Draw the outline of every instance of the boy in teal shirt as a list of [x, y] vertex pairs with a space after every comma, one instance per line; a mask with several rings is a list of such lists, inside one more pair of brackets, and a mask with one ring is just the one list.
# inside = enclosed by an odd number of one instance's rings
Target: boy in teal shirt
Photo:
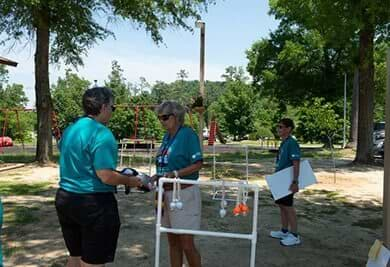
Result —
[[296, 140], [291, 134], [295, 126], [292, 120], [287, 118], [280, 120], [278, 127], [278, 134], [282, 140], [282, 142], [279, 148], [276, 163], [276, 171], [279, 171], [289, 167], [293, 166], [293, 181], [289, 188], [292, 193], [275, 201], [275, 203], [279, 205], [282, 227], [280, 231], [270, 231], [270, 237], [280, 239], [280, 244], [284, 246], [293, 246], [298, 245], [302, 242], [297, 232], [297, 221], [295, 208], [293, 205], [294, 194], [299, 191], [298, 183], [300, 159], [301, 155], [299, 145]]

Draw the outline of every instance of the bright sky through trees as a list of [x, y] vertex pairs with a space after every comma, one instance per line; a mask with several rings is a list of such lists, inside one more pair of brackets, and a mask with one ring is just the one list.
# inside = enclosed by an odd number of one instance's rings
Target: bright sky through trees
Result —
[[[195, 27], [193, 33], [182, 30], [175, 30], [171, 29], [163, 32], [164, 44], [157, 46], [143, 29], [137, 31], [131, 24], [118, 22], [108, 26], [115, 33], [116, 39], [110, 38], [97, 44], [89, 50], [88, 56], [84, 58], [84, 67], [79, 67], [79, 75], [90, 81], [97, 79], [99, 84], [103, 84], [111, 69], [111, 62], [116, 59], [124, 70], [125, 77], [130, 81], [138, 81], [139, 77], [145, 77], [147, 81], [152, 82], [160, 80], [169, 82], [175, 80], [180, 69], [186, 69], [189, 73], [188, 79], [198, 79], [199, 73], [199, 30]], [[218, 1], [216, 5], [209, 7], [208, 13], [203, 14], [202, 18], [206, 23], [206, 73], [205, 78], [209, 80], [221, 80], [221, 76], [228, 65], [245, 66], [247, 62], [245, 55], [245, 50], [251, 47], [253, 42], [268, 35], [270, 31], [277, 27], [277, 22], [267, 14], [269, 9], [268, 1], [262, 0], [227, 0]], [[19, 63], [18, 68], [9, 68], [10, 83], [22, 83], [30, 100], [29, 107], [34, 104], [34, 49], [33, 44], [15, 46], [11, 52], [2, 46], [0, 50], [1, 55], [11, 58]], [[66, 67], [62, 65], [51, 65], [50, 74], [50, 83], [54, 84], [59, 76], [64, 76]]]

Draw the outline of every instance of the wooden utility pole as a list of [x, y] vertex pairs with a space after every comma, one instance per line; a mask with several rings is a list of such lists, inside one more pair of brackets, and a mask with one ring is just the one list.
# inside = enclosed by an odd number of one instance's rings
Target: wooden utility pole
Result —
[[387, 86], [386, 97], [385, 132], [384, 157], [384, 180], [383, 201], [383, 217], [384, 239], [384, 243], [387, 248], [390, 248], [390, 47], [387, 50]]
[[199, 110], [199, 139], [201, 148], [203, 151], [203, 141], [204, 115], [204, 111], [205, 99], [204, 80], [205, 58], [205, 22], [199, 20], [195, 23], [196, 27], [200, 28], [200, 77], [199, 81], [200, 87], [200, 95], [202, 100], [202, 104], [200, 109]]

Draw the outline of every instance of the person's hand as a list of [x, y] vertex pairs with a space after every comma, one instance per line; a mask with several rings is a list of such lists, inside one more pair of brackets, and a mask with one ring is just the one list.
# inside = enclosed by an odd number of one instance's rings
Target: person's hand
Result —
[[155, 174], [151, 177], [151, 181], [154, 182], [158, 181], [158, 179], [162, 176]]
[[137, 176], [139, 179], [140, 177], [141, 185], [140, 187], [139, 185], [139, 189], [140, 189], [145, 192], [149, 192], [153, 190], [153, 183], [151, 179], [152, 179], [151, 177], [143, 173], [139, 173]]
[[141, 187], [142, 185], [142, 181], [140, 177], [136, 176], [130, 176], [127, 178], [129, 178], [126, 185], [130, 187]]
[[296, 183], [292, 183], [289, 188], [289, 190], [293, 193], [297, 193], [299, 190], [298, 184]]
[[133, 176], [134, 176], [138, 175], [138, 171], [136, 169], [130, 168], [125, 168], [121, 170], [120, 173], [124, 175]]
[[168, 172], [164, 174], [164, 177], [169, 178], [175, 178], [175, 174], [172, 172]]

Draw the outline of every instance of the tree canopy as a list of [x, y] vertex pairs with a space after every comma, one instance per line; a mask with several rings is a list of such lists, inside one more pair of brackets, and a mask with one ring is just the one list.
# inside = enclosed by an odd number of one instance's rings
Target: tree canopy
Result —
[[328, 101], [335, 100], [342, 92], [342, 76], [345, 71], [350, 78], [355, 68], [359, 69], [359, 99], [358, 140], [356, 162], [366, 163], [372, 161], [372, 131], [374, 108], [375, 67], [374, 62], [374, 45], [390, 40], [390, 2], [379, 0], [346, 0], [270, 0], [271, 14], [281, 21], [278, 29], [272, 34], [270, 38], [261, 40], [254, 44], [247, 54], [249, 60], [248, 69], [260, 91], [277, 98], [284, 98], [290, 103], [297, 105], [302, 100], [318, 97], [323, 97]]
[[193, 29], [188, 22], [199, 18], [201, 12], [206, 10], [207, 6], [214, 3], [214, 0], [172, 1], [157, 0], [153, 1], [145, 0], [129, 1], [117, 0], [113, 1], [75, 0], [60, 1], [46, 0], [28, 0], [24, 1], [0, 1], [0, 34], [5, 34], [6, 38], [0, 42], [1, 46], [9, 42], [28, 41], [35, 40], [36, 47], [35, 60], [35, 85], [38, 120], [38, 136], [36, 158], [42, 164], [49, 160], [51, 149], [51, 118], [52, 102], [49, 87], [49, 59], [57, 64], [61, 59], [67, 64], [82, 65], [82, 56], [86, 54], [89, 48], [97, 42], [113, 34], [104, 22], [98, 18], [105, 18], [109, 21], [118, 20], [129, 21], [139, 29], [147, 30], [156, 43], [162, 42], [161, 30], [170, 27], [179, 27], [189, 30]]

